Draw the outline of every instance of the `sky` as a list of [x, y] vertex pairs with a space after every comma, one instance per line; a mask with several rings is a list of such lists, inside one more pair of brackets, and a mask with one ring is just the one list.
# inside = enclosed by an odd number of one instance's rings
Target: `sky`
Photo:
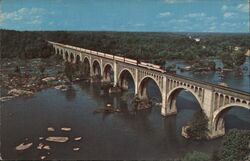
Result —
[[234, 32], [249, 33], [249, 0], [0, 0], [0, 29], [29, 30], [47, 30], [90, 31], [128, 31], [151, 32]]

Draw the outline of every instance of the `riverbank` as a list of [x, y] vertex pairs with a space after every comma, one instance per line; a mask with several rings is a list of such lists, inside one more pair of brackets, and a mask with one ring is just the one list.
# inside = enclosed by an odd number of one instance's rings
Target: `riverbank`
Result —
[[67, 78], [64, 73], [64, 65], [62, 61], [59, 61], [55, 58], [47, 59], [43, 59], [37, 58], [39, 59], [20, 60], [22, 59], [2, 59], [0, 63], [1, 63], [1, 67], [0, 71], [1, 81], [0, 83], [2, 91], [0, 101], [6, 101], [15, 97], [22, 96], [32, 96], [35, 92], [43, 90], [43, 89], [55, 87], [56, 88], [65, 90], [70, 83], [70, 82]]

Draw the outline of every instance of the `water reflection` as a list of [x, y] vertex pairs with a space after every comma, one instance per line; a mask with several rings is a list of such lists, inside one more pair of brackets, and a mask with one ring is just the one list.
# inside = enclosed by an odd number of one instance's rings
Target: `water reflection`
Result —
[[73, 102], [74, 101], [76, 96], [76, 92], [73, 86], [71, 85], [69, 85], [68, 88], [69, 89], [65, 91], [65, 96], [68, 101]]

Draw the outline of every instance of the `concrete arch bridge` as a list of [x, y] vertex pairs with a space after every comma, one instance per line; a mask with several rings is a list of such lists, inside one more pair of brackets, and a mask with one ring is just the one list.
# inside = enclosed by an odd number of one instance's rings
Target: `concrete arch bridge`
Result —
[[[135, 89], [134, 93], [138, 95], [141, 98], [147, 98], [147, 90], [146, 86], [149, 81], [154, 81], [159, 89], [162, 98], [161, 109], [161, 114], [164, 116], [172, 115], [177, 113], [176, 102], [176, 98], [179, 92], [183, 90], [186, 90], [192, 93], [199, 103], [201, 108], [205, 113], [209, 120], [209, 137], [214, 138], [225, 134], [223, 115], [227, 110], [234, 106], [238, 106], [250, 110], [250, 93], [237, 90], [227, 87], [206, 82], [172, 74], [167, 73], [157, 65], [137, 61], [132, 59], [95, 51], [49, 41], [48, 43], [52, 45], [56, 54], [60, 55], [66, 61], [74, 63], [82, 62], [88, 64], [88, 71], [91, 77], [98, 74], [102, 76], [103, 81], [113, 81], [114, 86], [118, 86], [122, 88], [126, 89], [128, 84], [126, 79], [127, 75], [130, 75], [134, 81]], [[113, 77], [112, 79], [108, 71], [112, 71]]]

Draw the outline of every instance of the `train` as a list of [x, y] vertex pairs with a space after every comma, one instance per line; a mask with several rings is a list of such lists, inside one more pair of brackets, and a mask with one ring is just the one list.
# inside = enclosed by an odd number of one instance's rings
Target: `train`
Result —
[[77, 47], [76, 47], [69, 45], [64, 45], [65, 47], [80, 51], [88, 53], [92, 55], [95, 55], [103, 57], [110, 59], [116, 60], [122, 62], [123, 62], [134, 65], [149, 69], [149, 70], [153, 70], [158, 71], [164, 73], [168, 72], [162, 67], [163, 66], [153, 64], [151, 63], [141, 62], [141, 61], [128, 58], [114, 55], [104, 53], [96, 51], [85, 49]]

